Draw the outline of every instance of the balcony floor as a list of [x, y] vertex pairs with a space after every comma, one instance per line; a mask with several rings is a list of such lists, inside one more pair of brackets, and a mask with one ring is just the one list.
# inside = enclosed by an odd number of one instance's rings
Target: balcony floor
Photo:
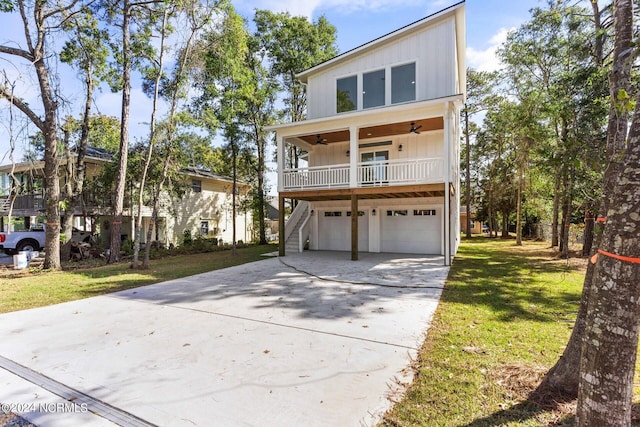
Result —
[[421, 184], [369, 187], [330, 189], [313, 189], [307, 190], [285, 191], [280, 192], [280, 197], [311, 201], [336, 200], [348, 200], [354, 195], [361, 199], [405, 198], [442, 197], [445, 195], [445, 183], [437, 184]]

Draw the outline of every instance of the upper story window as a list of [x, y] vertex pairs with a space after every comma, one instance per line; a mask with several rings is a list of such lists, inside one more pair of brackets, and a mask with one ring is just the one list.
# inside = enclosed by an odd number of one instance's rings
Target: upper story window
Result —
[[391, 103], [393, 104], [414, 101], [416, 98], [416, 70], [415, 63], [412, 63], [394, 67], [391, 68]]
[[363, 108], [371, 108], [385, 105], [385, 69], [375, 71], [363, 74]]
[[202, 181], [200, 180], [192, 180], [192, 191], [198, 193], [202, 191]]
[[355, 110], [358, 108], [357, 99], [357, 76], [351, 76], [337, 80], [337, 112], [340, 113]]
[[340, 113], [408, 102], [417, 100], [416, 89], [416, 62], [395, 66], [387, 66], [386, 68], [337, 79], [336, 84], [336, 112]]

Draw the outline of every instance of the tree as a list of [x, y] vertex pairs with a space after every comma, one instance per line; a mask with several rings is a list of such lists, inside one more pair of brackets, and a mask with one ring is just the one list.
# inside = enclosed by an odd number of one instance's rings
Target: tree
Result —
[[[627, 134], [628, 113], [629, 109], [626, 104], [629, 100], [628, 95], [631, 90], [631, 68], [634, 59], [630, 49], [633, 36], [630, 23], [624, 20], [616, 19], [615, 26], [615, 36], [613, 54], [613, 65], [609, 73], [609, 119], [607, 127], [606, 150], [606, 157], [607, 165], [604, 169], [604, 175], [602, 183], [602, 198], [600, 209], [603, 219], [608, 211], [610, 201], [607, 195], [613, 194], [620, 167], [620, 153], [625, 149]], [[595, 264], [589, 263], [587, 267], [579, 309], [570, 339], [559, 361], [549, 370], [540, 388], [550, 387], [572, 396], [578, 396], [579, 374], [575, 367], [580, 365], [587, 322], [587, 314], [593, 292]], [[593, 246], [598, 247], [598, 242]]]
[[45, 268], [60, 269], [60, 216], [59, 211], [60, 191], [57, 160], [58, 146], [58, 110], [61, 101], [54, 83], [56, 80], [54, 63], [56, 56], [50, 52], [52, 32], [62, 24], [64, 18], [78, 9], [81, 4], [79, 0], [72, 1], [62, 6], [53, 1], [38, 1], [31, 7], [23, 0], [13, 2], [2, 2], [2, 10], [9, 11], [18, 10], [23, 24], [25, 48], [0, 45], [0, 54], [27, 61], [34, 69], [39, 87], [39, 93], [42, 104], [42, 114], [38, 113], [29, 103], [14, 94], [6, 84], [0, 87], [0, 96], [12, 104], [31, 120], [44, 136], [44, 162], [46, 209]]
[[256, 26], [256, 36], [259, 40], [261, 47], [265, 49], [271, 74], [279, 80], [282, 88], [286, 93], [284, 101], [286, 106], [286, 118], [290, 121], [299, 121], [304, 119], [306, 115], [306, 92], [301, 82], [296, 78], [296, 74], [327, 60], [337, 55], [336, 38], [336, 29], [323, 15], [315, 22], [309, 22], [305, 16], [291, 16], [288, 12], [276, 13], [266, 10], [257, 10], [254, 19]]
[[219, 127], [226, 142], [226, 149], [230, 154], [232, 180], [232, 217], [233, 221], [232, 240], [233, 255], [236, 255], [236, 225], [238, 166], [238, 157], [243, 145], [242, 122], [243, 113], [247, 108], [248, 101], [255, 94], [253, 77], [248, 62], [251, 52], [249, 48], [250, 36], [242, 19], [229, 4], [224, 7], [223, 18], [217, 31], [208, 33], [205, 37], [204, 65], [201, 82], [204, 88], [204, 93], [200, 100], [204, 106], [202, 111], [205, 125], [211, 133]]
[[74, 126], [73, 120], [69, 119], [63, 128], [64, 134], [64, 153], [66, 160], [65, 189], [61, 204], [64, 208], [64, 215], [62, 219], [62, 229], [66, 237], [66, 241], [62, 248], [62, 259], [68, 260], [71, 252], [71, 240], [73, 224], [73, 216], [84, 188], [85, 178], [85, 167], [84, 160], [89, 140], [93, 94], [95, 87], [106, 78], [106, 65], [109, 52], [106, 43], [108, 36], [107, 32], [99, 29], [98, 22], [89, 9], [85, 8], [79, 13], [70, 15], [65, 23], [64, 28], [74, 34], [65, 44], [60, 55], [63, 62], [76, 66], [82, 74], [85, 87], [85, 100], [82, 118], [79, 124], [80, 135], [75, 147], [75, 165], [71, 154], [70, 135]]
[[149, 26], [158, 15], [151, 14], [146, 16], [152, 18], [151, 22], [140, 19], [138, 13], [141, 8], [147, 8], [163, 2], [159, 0], [143, 0], [136, 2], [129, 0], [104, 0], [103, 6], [107, 17], [106, 23], [120, 30], [119, 38], [113, 36], [112, 49], [118, 62], [116, 68], [120, 71], [112, 73], [121, 76], [112, 83], [113, 88], [122, 89], [121, 125], [117, 172], [115, 178], [115, 198], [113, 208], [113, 219], [111, 229], [111, 237], [108, 263], [120, 261], [120, 234], [122, 224], [129, 143], [129, 118], [131, 95], [131, 74], [134, 61], [139, 57], [148, 57], [147, 51], [151, 49], [150, 42], [151, 32]]
[[[265, 10], [257, 10], [254, 19], [256, 26], [255, 34], [261, 47], [265, 50], [270, 73], [279, 83], [285, 94], [283, 99], [285, 107], [283, 116], [291, 122], [304, 120], [306, 116], [306, 95], [305, 88], [300, 81], [296, 78], [296, 74], [334, 57], [338, 52], [336, 45], [336, 29], [323, 15], [314, 22], [310, 22], [306, 17], [298, 16], [292, 16], [288, 13], [275, 13]], [[290, 167], [298, 167], [300, 149], [290, 144], [285, 163]]]
[[[132, 267], [137, 270], [141, 236], [143, 232], [142, 225], [145, 186], [148, 172], [153, 154], [156, 136], [156, 118], [158, 111], [158, 103], [160, 99], [160, 83], [164, 73], [165, 55], [165, 46], [167, 39], [171, 33], [171, 29], [169, 26], [169, 18], [176, 12], [171, 5], [165, 5], [164, 9], [160, 11], [162, 16], [160, 27], [154, 30], [160, 34], [160, 45], [158, 50], [157, 57], [151, 60], [151, 65], [144, 70], [147, 85], [151, 85], [153, 93], [152, 98], [152, 109], [150, 123], [149, 135], [145, 159], [141, 172], [141, 177], [139, 182], [137, 212], [135, 230], [133, 230], [133, 258]], [[156, 11], [149, 11], [148, 14], [154, 14]], [[151, 23], [157, 19], [150, 18]]]
[[488, 104], [492, 98], [492, 89], [497, 77], [497, 73], [480, 72], [467, 67], [467, 101], [463, 109], [464, 125], [465, 148], [464, 157], [465, 185], [465, 199], [467, 215], [466, 236], [471, 238], [471, 226], [472, 222], [471, 213], [472, 206], [471, 183], [471, 119], [470, 117], [488, 108]]
[[633, 382], [638, 343], [638, 329], [640, 322], [640, 311], [637, 304], [640, 299], [640, 217], [640, 202], [637, 196], [640, 190], [640, 93], [636, 95], [634, 106], [629, 93], [630, 67], [636, 57], [636, 47], [633, 41], [633, 5], [631, 0], [616, 0], [614, 4], [615, 28], [615, 62], [610, 81], [612, 100], [616, 108], [611, 111], [612, 119], [618, 125], [608, 128], [615, 133], [609, 139], [624, 141], [626, 124], [621, 122], [631, 108], [635, 109], [627, 142], [622, 144], [624, 150], [613, 152], [609, 167], [614, 173], [607, 172], [605, 179], [605, 204], [607, 208], [606, 223], [596, 262], [586, 315], [586, 326], [582, 343], [577, 414], [577, 426], [597, 426], [601, 425], [630, 426], [633, 391]]
[[[185, 112], [179, 115], [178, 109], [180, 102], [185, 100], [188, 92], [187, 87], [189, 71], [199, 62], [193, 58], [193, 49], [200, 32], [210, 24], [212, 17], [217, 15], [220, 2], [216, 0], [209, 2], [200, 2], [196, 0], [182, 2], [182, 10], [189, 29], [181, 47], [171, 76], [163, 78], [161, 94], [170, 104], [168, 116], [163, 127], [163, 136], [158, 139], [165, 142], [163, 146], [159, 148], [162, 168], [152, 195], [152, 210], [151, 225], [147, 231], [143, 268], [148, 268], [153, 228], [157, 227], [160, 199], [166, 180], [170, 178], [171, 173], [177, 173], [180, 165], [188, 165], [188, 160], [179, 154], [194, 151], [200, 139], [194, 135], [177, 135], [177, 128], [181, 122], [194, 123], [191, 115]], [[189, 142], [197, 141], [195, 145], [185, 149]]]

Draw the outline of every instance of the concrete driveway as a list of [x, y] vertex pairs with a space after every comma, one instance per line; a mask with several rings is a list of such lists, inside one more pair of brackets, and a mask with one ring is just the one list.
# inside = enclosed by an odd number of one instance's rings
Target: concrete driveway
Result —
[[36, 424], [50, 426], [97, 425], [224, 426], [358, 426], [375, 424], [390, 405], [389, 397], [402, 391], [412, 374], [408, 368], [428, 328], [448, 271], [440, 257], [361, 253], [361, 261], [350, 261], [348, 252], [307, 252], [280, 258], [276, 258], [89, 299], [1, 315], [0, 324], [0, 382], [0, 402]]

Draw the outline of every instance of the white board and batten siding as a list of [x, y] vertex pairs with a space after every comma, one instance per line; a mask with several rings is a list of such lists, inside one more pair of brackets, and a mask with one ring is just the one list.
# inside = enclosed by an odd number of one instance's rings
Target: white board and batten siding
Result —
[[[421, 101], [459, 94], [457, 75], [457, 52], [455, 32], [455, 20], [453, 17], [396, 40], [384, 44], [372, 51], [368, 51], [345, 62], [341, 62], [330, 68], [308, 76], [308, 119], [328, 117], [336, 114], [336, 83], [337, 79], [414, 62], [416, 63], [416, 101]], [[361, 87], [361, 77], [358, 83]], [[363, 92], [359, 86], [359, 93]]]
[[[426, 158], [442, 158], [444, 154], [444, 149], [443, 145], [444, 137], [444, 130], [436, 130], [414, 134], [408, 134], [390, 137], [374, 138], [359, 141], [364, 144], [373, 142], [392, 141], [391, 145], [358, 149], [360, 153], [376, 151], [389, 151], [389, 160], [396, 160]], [[326, 165], [330, 165], [349, 164], [350, 158], [345, 154], [349, 148], [349, 142], [344, 142], [312, 147], [309, 159], [309, 166], [314, 167]], [[402, 145], [402, 151], [398, 150], [400, 145]]]

